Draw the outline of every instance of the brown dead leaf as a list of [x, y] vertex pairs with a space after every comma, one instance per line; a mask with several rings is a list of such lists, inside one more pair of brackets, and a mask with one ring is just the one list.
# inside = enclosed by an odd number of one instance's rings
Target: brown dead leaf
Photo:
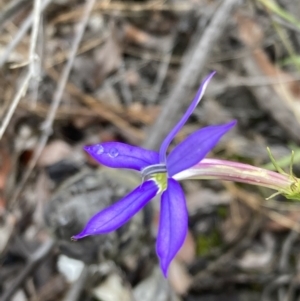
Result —
[[252, 50], [251, 55], [253, 61], [260, 69], [263, 74], [269, 78], [273, 78], [276, 83], [271, 86], [274, 90], [289, 109], [293, 112], [299, 123], [300, 123], [300, 89], [299, 80], [296, 80], [292, 75], [287, 73], [272, 63], [267, 54], [264, 50], [261, 45], [260, 45], [264, 38], [264, 34], [263, 30], [255, 19], [245, 15], [245, 14], [240, 11], [235, 15], [238, 27], [238, 35], [242, 42]]
[[48, 282], [39, 289], [37, 293], [36, 300], [50, 301], [54, 300], [58, 300], [60, 295], [62, 295], [66, 290], [68, 286], [66, 280], [63, 275], [57, 274], [52, 277]]
[[157, 117], [160, 111], [160, 107], [156, 106], [146, 107], [141, 104], [142, 103], [135, 102], [128, 107], [128, 109], [127, 113], [133, 121], [139, 121], [141, 120], [140, 116], [143, 116], [143, 122], [146, 124], [152, 124]]
[[196, 244], [194, 238], [191, 233], [192, 232], [188, 231], [186, 238], [183, 245], [179, 251], [176, 256], [176, 260], [180, 262], [182, 262], [188, 264], [192, 263], [194, 261], [196, 254]]
[[11, 158], [8, 149], [3, 145], [1, 145], [0, 148], [0, 212], [4, 210], [6, 201], [5, 202], [4, 195], [4, 189], [5, 189], [8, 176], [11, 170], [12, 165], [11, 162]]
[[250, 47], [255, 48], [260, 47], [260, 43], [261, 44], [264, 37], [264, 34], [262, 29], [256, 21], [252, 18], [239, 11], [235, 15], [238, 25], [238, 31], [240, 39], [242, 40], [244, 44]]
[[48, 144], [44, 149], [38, 161], [37, 165], [42, 167], [51, 165], [69, 157], [72, 152], [72, 148], [65, 142], [61, 140], [55, 140]]
[[136, 87], [140, 83], [141, 79], [140, 75], [136, 70], [130, 69], [125, 72], [125, 78], [124, 78], [127, 84], [131, 87]]
[[0, 227], [0, 234], [1, 232], [0, 239], [0, 253], [2, 253], [5, 248], [6, 248], [9, 241], [15, 228], [16, 222], [17, 222], [16, 217], [12, 214], [8, 214], [6, 215], [2, 215], [2, 221]]
[[73, 117], [71, 123], [76, 127], [74, 128], [80, 129], [84, 129], [93, 124], [98, 120], [98, 117], [88, 116], [79, 116], [77, 115]]
[[122, 52], [121, 45], [119, 44], [112, 31], [112, 33], [107, 39], [103, 46], [95, 50], [94, 55], [95, 64], [97, 65], [97, 85], [100, 86], [101, 82], [110, 74], [115, 71], [120, 67], [122, 60], [121, 54]]
[[176, 259], [174, 259], [171, 263], [169, 268], [168, 277], [172, 287], [176, 293], [182, 295], [186, 294], [192, 282], [192, 278], [187, 271], [184, 264]]
[[[266, 230], [269, 230], [273, 232], [285, 232], [289, 230], [290, 228], [287, 227], [282, 224], [278, 223], [278, 221], [270, 219], [270, 220], [267, 221], [265, 226]], [[285, 215], [286, 218], [292, 221], [296, 224], [299, 222], [300, 218], [300, 212], [298, 211], [294, 211], [290, 212], [287, 212]]]
[[158, 38], [154, 36], [153, 36], [138, 28], [132, 25], [133, 24], [126, 23], [123, 27], [125, 41], [134, 44], [144, 47], [148, 49], [159, 50], [164, 50], [168, 43], [169, 42], [165, 39]]

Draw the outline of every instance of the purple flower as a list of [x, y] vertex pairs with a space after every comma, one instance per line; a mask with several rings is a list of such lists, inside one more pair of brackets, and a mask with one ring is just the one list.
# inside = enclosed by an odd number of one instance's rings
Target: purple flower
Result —
[[133, 169], [139, 171], [144, 179], [143, 183], [122, 199], [116, 203], [93, 216], [86, 225], [82, 232], [74, 236], [73, 239], [79, 239], [90, 235], [103, 234], [115, 230], [120, 227], [147, 204], [152, 198], [161, 192], [161, 210], [156, 248], [160, 263], [161, 269], [166, 277], [168, 268], [172, 260], [181, 247], [186, 237], [188, 226], [188, 215], [185, 197], [182, 189], [178, 182], [174, 179], [175, 175], [191, 167], [200, 162], [213, 147], [217, 144], [221, 137], [235, 125], [236, 121], [221, 125], [205, 127], [189, 135], [184, 141], [179, 144], [167, 155], [167, 149], [173, 139], [185, 123], [201, 99], [210, 80], [215, 75], [213, 71], [202, 83], [193, 101], [182, 118], [164, 140], [158, 152], [117, 142], [106, 142], [85, 147], [85, 149], [91, 156], [102, 164], [114, 168], [122, 168]]

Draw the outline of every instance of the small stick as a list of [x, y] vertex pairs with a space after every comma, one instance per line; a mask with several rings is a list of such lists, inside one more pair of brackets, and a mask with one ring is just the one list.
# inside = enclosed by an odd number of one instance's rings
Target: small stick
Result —
[[16, 202], [22, 190], [37, 162], [52, 132], [52, 125], [58, 108], [61, 102], [62, 96], [70, 74], [76, 54], [78, 50], [80, 42], [84, 33], [89, 17], [95, 2], [95, 0], [87, 0], [83, 14], [81, 22], [80, 21], [77, 34], [73, 42], [69, 58], [65, 67], [62, 73], [56, 90], [53, 97], [52, 103], [45, 121], [42, 126], [43, 133], [39, 140], [38, 144], [35, 150], [32, 158], [27, 169], [16, 190], [11, 200], [10, 205], [12, 207], [16, 205]]
[[89, 270], [87, 266], [84, 266], [84, 267], [78, 279], [72, 285], [67, 294], [63, 300], [64, 301], [77, 301], [79, 298], [81, 293], [84, 288], [85, 284], [86, 284], [89, 273]]
[[[26, 32], [24, 29], [22, 32], [22, 28], [27, 28], [28, 24], [30, 25], [28, 21], [33, 21], [33, 28], [31, 36], [30, 48], [29, 53], [29, 68], [27, 73], [23, 81], [19, 90], [14, 98], [4, 119], [1, 126], [0, 131], [0, 139], [1, 139], [17, 106], [19, 102], [22, 97], [26, 92], [29, 83], [32, 78], [37, 78], [38, 76], [37, 72], [36, 57], [35, 49], [36, 47], [39, 28], [40, 14], [42, 11], [40, 0], [35, 0], [34, 5], [34, 12], [27, 18], [23, 24], [24, 25], [19, 32], [25, 34]], [[5, 53], [2, 58], [6, 60]], [[9, 46], [6, 50], [10, 50]], [[0, 61], [0, 67], [1, 65], [1, 60]]]
[[31, 37], [29, 53], [29, 71], [31, 75], [31, 79], [35, 82], [33, 82], [33, 87], [34, 91], [33, 92], [32, 101], [33, 107], [34, 107], [37, 101], [38, 93], [39, 82], [40, 78], [41, 64], [40, 59], [37, 53], [36, 46], [37, 48], [37, 42], [40, 29], [41, 9], [41, 0], [34, 0], [34, 4], [33, 13], [34, 16], [33, 21]]
[[121, 94], [122, 94], [124, 101], [126, 105], [127, 106], [131, 104], [133, 100], [133, 97], [130, 88], [128, 84], [124, 78], [125, 77], [126, 73], [126, 70], [125, 65], [123, 60], [120, 66], [118, 71], [119, 75], [121, 78], [124, 77], [120, 81]]
[[25, 77], [22, 82], [21, 87], [13, 99], [6, 115], [4, 118], [0, 128], [0, 139], [1, 139], [5, 131], [18, 104], [21, 98], [25, 95], [29, 82], [31, 78], [31, 73], [29, 72], [28, 71]]
[[27, 278], [34, 270], [43, 260], [43, 259], [47, 257], [54, 247], [55, 244], [54, 241], [49, 239], [49, 240], [45, 242], [30, 256], [26, 265], [24, 268], [7, 290], [2, 296], [0, 300], [1, 301], [9, 301], [14, 294], [15, 294], [17, 290], [24, 282]]
[[13, 0], [15, 1], [8, 2], [7, 5], [3, 7], [1, 12], [0, 13], [0, 30], [5, 21], [12, 17], [20, 8], [25, 8], [23, 7], [27, 4], [29, 4], [30, 0]]
[[178, 32], [174, 30], [169, 39], [168, 47], [166, 47], [164, 55], [159, 67], [158, 72], [153, 88], [152, 87], [151, 93], [149, 97], [149, 102], [152, 103], [156, 100], [159, 93], [160, 92], [165, 79], [171, 59], [173, 51], [175, 39]]
[[[130, 112], [125, 110], [122, 106], [115, 106], [102, 102], [98, 100], [92, 96], [84, 93], [72, 83], [68, 82], [66, 86], [66, 91], [77, 98], [100, 116], [110, 122], [119, 129], [123, 136], [127, 138], [131, 143], [135, 144], [139, 144], [144, 138], [144, 133], [143, 131], [132, 126], [130, 124], [126, 119], [129, 117], [130, 119]], [[50, 77], [54, 79], [57, 77], [57, 72], [53, 69], [49, 69], [47, 72]], [[145, 116], [140, 116], [136, 119], [146, 124]], [[125, 115], [125, 118], [118, 116], [120, 115]]]
[[282, 273], [289, 272], [290, 265], [290, 261], [289, 257], [293, 246], [297, 240], [299, 236], [299, 231], [295, 231], [295, 229], [291, 229], [290, 233], [287, 236], [282, 246], [281, 253], [281, 255], [279, 259], [278, 267], [280, 272]]
[[232, 10], [240, 1], [238, 0], [223, 0], [213, 17], [212, 20], [196, 45], [190, 59], [187, 63], [183, 65], [178, 81], [175, 83], [173, 88], [164, 104], [162, 112], [156, 121], [150, 132], [148, 139], [144, 142], [143, 147], [157, 149], [163, 139], [175, 124], [177, 116], [187, 102], [186, 97], [190, 91], [197, 83], [199, 77], [211, 53], [213, 47], [225, 29], [227, 24], [230, 19], [229, 17]]
[[0, 139], [1, 139], [8, 125], [17, 106], [20, 100], [25, 94], [27, 90], [29, 83], [31, 79], [38, 79], [38, 73], [37, 56], [35, 51], [36, 47], [39, 28], [41, 9], [41, 5], [40, 0], [36, 0], [34, 1], [33, 24], [33, 28], [31, 36], [29, 55], [29, 64], [27, 73], [23, 81], [19, 90], [14, 98], [2, 123], [0, 129]]
[[[17, 33], [14, 38], [8, 45], [0, 58], [0, 68], [3, 67], [3, 66], [12, 52], [30, 28], [32, 25], [34, 18], [34, 13], [31, 13], [25, 20], [22, 24], [19, 31]], [[41, 6], [41, 14], [51, 2], [53, 0], [44, 0]]]
[[[296, 116], [290, 108], [286, 106], [282, 99], [271, 87], [267, 86], [258, 86], [254, 87], [251, 87], [250, 91], [252, 92], [258, 105], [265, 111], [270, 113], [276, 122], [284, 129], [288, 136], [292, 139], [297, 143], [300, 143], [300, 126], [299, 122], [295, 116]], [[250, 77], [262, 76], [262, 72], [253, 58], [254, 57], [244, 57], [242, 63], [244, 68]]]
[[[95, 8], [94, 6], [94, 11], [103, 11], [106, 13], [122, 11], [128, 11], [132, 13], [137, 13], [147, 11], [162, 11], [183, 13], [191, 11], [195, 7], [187, 2], [173, 3], [167, 4], [169, 3], [162, 3], [165, 1], [148, 1], [144, 3], [139, 3], [132, 1], [127, 2], [119, 1], [113, 1], [107, 0], [96, 3]], [[55, 25], [58, 23], [67, 22], [67, 23], [77, 19], [81, 13], [81, 7], [78, 8], [70, 11], [71, 12], [61, 14], [52, 21]]]
[[34, 79], [38, 77], [37, 71], [38, 72], [36, 64], [37, 55], [36, 52], [36, 48], [38, 36], [40, 20], [41, 8], [41, 0], [34, 0], [33, 19], [31, 39], [30, 43], [29, 56], [29, 66], [30, 72]]
[[60, 104], [63, 93], [69, 77], [70, 72], [71, 72], [76, 55], [86, 27], [90, 14], [95, 3], [95, 0], [87, 0], [80, 25], [78, 32], [73, 42], [72, 48], [70, 54], [70, 56], [60, 78], [57, 88], [54, 94], [53, 101], [50, 108], [49, 113], [44, 123], [43, 128], [45, 132], [52, 132], [52, 124], [57, 110]]

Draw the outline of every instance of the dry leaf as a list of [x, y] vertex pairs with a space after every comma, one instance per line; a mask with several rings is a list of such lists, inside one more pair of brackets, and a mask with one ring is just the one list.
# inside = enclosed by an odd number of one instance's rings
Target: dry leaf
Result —
[[260, 69], [264, 75], [268, 77], [278, 81], [278, 82], [272, 85], [275, 92], [279, 95], [281, 99], [286, 105], [294, 114], [300, 124], [300, 89], [299, 80], [296, 80], [292, 75], [287, 73], [272, 63], [267, 54], [264, 50], [260, 45], [264, 37], [263, 29], [262, 29], [257, 21], [250, 17], [240, 12], [236, 13], [236, 18], [238, 26], [238, 33], [241, 40], [245, 45], [252, 49], [253, 60]]
[[97, 85], [100, 85], [103, 80], [110, 74], [114, 71], [116, 71], [120, 66], [122, 61], [122, 57], [121, 56], [122, 50], [120, 45], [115, 38], [113, 34], [111, 34], [107, 39], [103, 46], [101, 47], [96, 49], [94, 53], [95, 64], [97, 65]]
[[48, 144], [44, 149], [38, 161], [37, 165], [42, 167], [51, 165], [56, 163], [64, 159], [69, 158], [72, 153], [72, 148], [65, 142], [61, 140], [55, 140]]
[[192, 282], [192, 277], [188, 273], [183, 263], [180, 262], [176, 259], [170, 264], [168, 278], [171, 284], [171, 285], [177, 294], [182, 295], [186, 294]]
[[183, 245], [179, 251], [176, 256], [176, 260], [179, 262], [182, 262], [188, 264], [192, 263], [194, 261], [196, 254], [196, 244], [194, 238], [191, 233], [192, 232], [188, 231], [185, 241]]

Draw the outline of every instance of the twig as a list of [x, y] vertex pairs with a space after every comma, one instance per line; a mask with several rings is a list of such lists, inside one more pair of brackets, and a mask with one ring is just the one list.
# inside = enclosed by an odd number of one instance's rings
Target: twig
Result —
[[6, 129], [17, 106], [19, 102], [22, 97], [26, 92], [29, 82], [31, 78], [31, 74], [32, 73], [28, 72], [27, 73], [21, 84], [21, 86], [19, 90], [13, 99], [11, 104], [9, 108], [7, 113], [4, 118], [0, 128], [0, 139], [1, 139]]
[[168, 45], [166, 48], [163, 58], [160, 64], [157, 76], [149, 97], [149, 102], [152, 103], [156, 100], [159, 93], [161, 89], [167, 73], [170, 62], [172, 56], [172, 52], [174, 45], [175, 40], [177, 33], [178, 32], [174, 30], [172, 34], [171, 35]]
[[274, 299], [274, 297], [272, 295], [272, 293], [280, 287], [281, 287], [284, 285], [285, 285], [289, 284], [292, 279], [293, 276], [291, 275], [285, 274], [287, 275], [281, 275], [268, 285], [266, 286], [262, 294], [261, 300], [264, 301], [273, 301]]
[[29, 0], [16, 0], [14, 1], [8, 2], [8, 4], [4, 7], [0, 13], [0, 29], [6, 20], [7, 20], [15, 14], [20, 8], [24, 8], [24, 5], [28, 4], [31, 1]]
[[63, 300], [64, 301], [75, 301], [79, 299], [81, 292], [83, 289], [85, 285], [89, 274], [89, 270], [87, 266], [84, 266], [84, 267], [78, 279], [77, 280], [71, 287], [67, 294]]
[[221, 85], [220, 90], [222, 89], [224, 90], [230, 87], [238, 87], [242, 86], [245, 87], [268, 86], [272, 86], [278, 84], [283, 84], [296, 82], [300, 80], [300, 76], [295, 74], [292, 75], [292, 77], [288, 78], [285, 76], [279, 76], [275, 78], [270, 77], [262, 75], [260, 76], [241, 76], [233, 72], [230, 72], [227, 77], [225, 81]]
[[[126, 119], [134, 117], [128, 112], [121, 107], [117, 106], [113, 106], [109, 104], [105, 103], [98, 99], [96, 99], [92, 96], [87, 94], [82, 93], [82, 91], [73, 84], [69, 82], [66, 86], [66, 91], [77, 98], [83, 103], [96, 112], [103, 118], [111, 122], [115, 126], [119, 129], [123, 136], [125, 136], [130, 142], [134, 144], [138, 144], [142, 141], [144, 137], [144, 133], [143, 131], [132, 126], [130, 124]], [[54, 69], [49, 69], [47, 72], [50, 77], [54, 79], [57, 73]], [[146, 123], [147, 116], [139, 116], [136, 120]], [[118, 115], [124, 115], [125, 117], [121, 117]]]
[[84, 33], [90, 14], [95, 3], [95, 0], [87, 0], [80, 25], [78, 32], [73, 42], [72, 48], [69, 59], [62, 73], [61, 77], [54, 95], [53, 101], [49, 111], [49, 113], [43, 125], [44, 133], [48, 133], [52, 131], [52, 125], [57, 109], [58, 108], [66, 85], [69, 77], [69, 75], [73, 66], [74, 60], [79, 47], [80, 42]]
[[83, 14], [82, 19], [79, 25], [78, 31], [72, 45], [69, 59], [62, 73], [56, 90], [53, 97], [52, 103], [45, 121], [42, 126], [43, 133], [39, 140], [38, 144], [35, 150], [32, 158], [27, 169], [16, 190], [11, 200], [10, 206], [13, 207], [16, 203], [16, 201], [36, 164], [52, 132], [52, 126], [55, 116], [57, 110], [60, 104], [62, 97], [62, 95], [69, 77], [78, 48], [83, 35], [91, 12], [95, 2], [95, 0], [87, 0]]
[[280, 225], [289, 229], [292, 229], [297, 232], [300, 233], [300, 225], [295, 221], [285, 216], [274, 211], [267, 210], [263, 210], [262, 205], [262, 201], [263, 203], [264, 199], [257, 195], [253, 193], [247, 192], [246, 191], [242, 189], [237, 187], [234, 183], [224, 181], [223, 184], [226, 188], [229, 191], [234, 195], [240, 199], [251, 208], [256, 211], [266, 216]]
[[[0, 58], [0, 68], [3, 67], [3, 66], [12, 52], [30, 28], [32, 25], [34, 17], [34, 13], [31, 13], [25, 20], [22, 24], [19, 31], [18, 32], [15, 36], [14, 38], [8, 45]], [[44, 0], [41, 6], [41, 12], [40, 10], [41, 14], [51, 2], [53, 0]]]
[[36, 47], [39, 29], [40, 18], [41, 4], [41, 0], [34, 0], [33, 19], [33, 25], [30, 44], [29, 57], [30, 66], [29, 67], [31, 71], [31, 74], [37, 77], [36, 71], [36, 67], [34, 63], [36, 60]]
[[295, 297], [298, 296], [299, 280], [299, 275], [296, 274], [291, 281], [290, 280], [289, 286], [285, 295], [284, 296], [284, 300], [282, 297], [282, 300], [287, 301], [291, 301], [295, 300]]
[[[291, 229], [291, 230], [284, 242], [282, 247], [280, 259], [279, 257], [278, 271], [283, 274], [287, 272], [289, 272], [288, 271], [290, 267], [289, 260], [290, 262], [290, 254], [292, 247], [298, 238], [300, 233], [293, 229]], [[278, 288], [278, 297], [280, 301], [286, 301], [291, 300], [290, 298], [293, 293], [295, 289], [295, 286], [297, 286], [297, 283], [295, 283], [297, 276], [289, 283], [289, 288], [287, 289], [283, 286]]]
[[41, 245], [29, 258], [27, 263], [25, 267], [1, 298], [0, 301], [8, 301], [16, 292], [19, 287], [23, 284], [26, 279], [33, 271], [43, 260], [50, 253], [53, 248], [55, 244], [53, 240], [48, 240]]
[[35, 81], [34, 84], [34, 91], [35, 97], [33, 97], [33, 102], [36, 102], [37, 94], [38, 96], [38, 91], [40, 72], [40, 59], [37, 54], [36, 49], [38, 37], [40, 26], [40, 21], [41, 15], [40, 17], [41, 5], [41, 0], [34, 0], [34, 4], [33, 15], [34, 15], [32, 29], [30, 45], [29, 54], [29, 71], [31, 75], [31, 79]]
[[[150, 1], [138, 3], [133, 1], [124, 2], [122, 1], [115, 1], [105, 0], [107, 1], [98, 2], [94, 7], [93, 11], [102, 11], [106, 13], [113, 12], [123, 11], [127, 11], [137, 13], [147, 11], [160, 11], [183, 12], [187, 12], [193, 10], [194, 6], [187, 2], [171, 3], [163, 3], [166, 1]], [[76, 19], [80, 16], [82, 8], [80, 6], [78, 9], [72, 10], [68, 13], [64, 13], [55, 18], [52, 22], [56, 25], [58, 23], [65, 22], [69, 22]]]
[[[300, 130], [300, 125], [291, 109], [286, 106], [280, 97], [271, 87], [267, 86], [258, 86], [254, 87], [249, 88], [255, 97], [258, 104], [261, 108], [267, 112], [269, 112], [272, 116], [278, 123], [294, 141], [298, 143], [300, 142], [300, 138], [299, 134]], [[245, 57], [242, 62], [245, 69], [247, 73], [251, 76], [261, 76], [262, 72], [261, 71], [255, 62], [251, 57]]]
[[123, 80], [120, 80], [120, 87], [121, 93], [123, 97], [124, 101], [127, 106], [131, 104], [133, 100], [132, 94], [129, 86], [125, 78], [126, 72], [125, 65], [123, 61], [122, 62], [119, 68], [118, 73], [120, 77], [123, 77]]
[[[208, 59], [214, 45], [224, 30], [229, 19], [229, 16], [232, 10], [240, 1], [238, 0], [225, 0], [220, 5], [211, 22], [196, 45], [195, 50], [192, 55], [190, 60], [182, 68], [178, 81], [174, 86], [165, 103], [162, 111], [156, 122], [151, 130], [148, 138], [144, 143], [144, 147], [157, 149], [163, 139], [170, 130], [173, 127], [179, 113], [186, 104], [185, 97], [197, 83], [199, 77]], [[170, 118], [171, 116], [175, 118]]]
[[35, 51], [37, 43], [37, 39], [38, 35], [40, 18], [41, 9], [40, 2], [42, 0], [35, 0], [34, 4], [33, 21], [33, 28], [31, 36], [29, 55], [29, 65], [27, 73], [23, 81], [19, 90], [13, 100], [6, 115], [0, 128], [0, 139], [1, 139], [18, 104], [21, 98], [25, 94], [31, 79], [38, 79], [38, 73], [37, 56]]
[[294, 229], [292, 229], [285, 240], [282, 247], [281, 254], [279, 261], [279, 271], [282, 272], [287, 272], [289, 268], [289, 257], [291, 249], [294, 243], [295, 243], [299, 236], [299, 231], [297, 231]]
[[[288, 136], [296, 142], [300, 143], [299, 131], [300, 133], [300, 114], [295, 106], [297, 95], [293, 92], [298, 85], [285, 85], [280, 83], [271, 87], [260, 86], [252, 87], [250, 89], [254, 96], [257, 103], [262, 109], [270, 114], [274, 119], [286, 132]], [[240, 41], [249, 49], [252, 49], [248, 56], [245, 56], [241, 62], [246, 73], [251, 77], [256, 77], [264, 75], [274, 78], [278, 76], [283, 77], [291, 78], [291, 76], [275, 66], [268, 57], [263, 48], [256, 48], [255, 46], [261, 42], [261, 39], [264, 39], [263, 30], [260, 26], [256, 24], [254, 20], [246, 16], [241, 12], [236, 14], [237, 29]]]
[[251, 245], [251, 242], [259, 229], [261, 225], [261, 221], [258, 217], [253, 224], [252, 222], [250, 226], [247, 230], [247, 233], [240, 233], [245, 235], [244, 236], [243, 238], [239, 237], [236, 244], [224, 254], [223, 254], [218, 258], [214, 261], [209, 264], [206, 268], [194, 276], [193, 282], [191, 288], [195, 290], [197, 290], [198, 285], [207, 277], [208, 273], [213, 273], [215, 272], [222, 267], [230, 262], [233, 257], [237, 256], [237, 254], [244, 250]]

